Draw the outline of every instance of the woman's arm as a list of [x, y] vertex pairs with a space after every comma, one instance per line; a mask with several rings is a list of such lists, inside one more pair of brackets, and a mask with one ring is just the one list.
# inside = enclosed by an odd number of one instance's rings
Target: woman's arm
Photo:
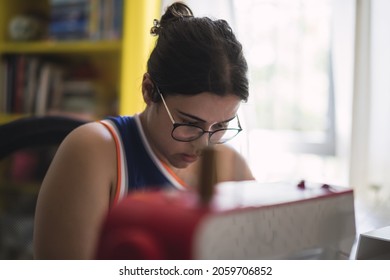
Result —
[[54, 158], [42, 184], [37, 203], [34, 230], [34, 258], [39, 259], [90, 259], [94, 257], [96, 244], [102, 220], [108, 211], [116, 182], [116, 158], [115, 145], [109, 132], [99, 123], [89, 123], [78, 128], [68, 135], [59, 148]]

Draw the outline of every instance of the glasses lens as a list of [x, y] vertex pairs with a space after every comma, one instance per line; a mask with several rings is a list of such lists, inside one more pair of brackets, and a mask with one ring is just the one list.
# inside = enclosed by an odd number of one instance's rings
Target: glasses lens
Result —
[[[196, 126], [183, 124], [176, 124], [176, 125], [172, 132], [172, 136], [175, 140], [182, 141], [186, 142], [195, 140], [201, 137], [205, 132], [202, 128]], [[210, 135], [209, 141], [213, 144], [219, 144], [224, 143], [230, 140], [236, 136], [241, 130], [236, 128], [230, 128], [226, 129], [220, 129], [213, 132]]]
[[188, 125], [178, 125], [180, 126], [176, 126], [172, 132], [172, 137], [177, 140], [182, 141], [191, 141], [196, 139], [202, 136], [203, 135], [203, 131], [200, 127]]
[[223, 130], [218, 130], [212, 133], [210, 137], [210, 142], [214, 144], [219, 144], [224, 143], [230, 140], [236, 136], [240, 131], [239, 129], [227, 129]]

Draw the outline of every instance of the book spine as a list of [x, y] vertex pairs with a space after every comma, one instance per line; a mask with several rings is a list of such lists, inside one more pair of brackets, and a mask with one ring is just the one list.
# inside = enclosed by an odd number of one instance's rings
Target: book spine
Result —
[[6, 107], [7, 79], [7, 63], [4, 58], [1, 58], [0, 65], [0, 113], [6, 113]]
[[92, 40], [97, 40], [101, 39], [99, 24], [100, 12], [101, 14], [99, 0], [90, 0], [89, 25], [89, 38]]
[[14, 112], [13, 111], [13, 107], [15, 96], [14, 91], [15, 93], [16, 69], [16, 56], [14, 55], [9, 55], [7, 58], [7, 82], [6, 80], [7, 86], [6, 90], [5, 105], [5, 113], [9, 114]]
[[104, 24], [105, 14], [105, 1], [103, 0], [99, 0], [99, 11], [100, 11], [98, 20], [99, 24], [98, 23], [99, 27], [100, 39], [105, 39], [104, 29], [105, 23]]
[[31, 57], [28, 59], [27, 66], [26, 78], [27, 80], [26, 82], [25, 93], [24, 112], [28, 114], [33, 114], [35, 110], [35, 103], [37, 91], [38, 76], [40, 64], [40, 62], [39, 58], [35, 57]]
[[24, 55], [18, 55], [16, 58], [16, 65], [15, 82], [14, 101], [12, 105], [13, 107], [12, 109], [13, 113], [19, 113], [17, 114], [23, 113], [24, 91], [25, 78], [26, 66], [26, 56]]
[[115, 1], [114, 8], [114, 14], [113, 21], [114, 19], [113, 26], [113, 38], [116, 39], [120, 39], [122, 36], [123, 15], [123, 0], [113, 0]]
[[51, 85], [50, 89], [50, 93], [51, 99], [49, 105], [49, 110], [60, 110], [61, 106], [63, 90], [63, 70], [58, 66], [54, 66], [53, 69], [53, 73], [50, 84]]
[[52, 67], [49, 63], [45, 63], [42, 68], [40, 72], [39, 83], [37, 92], [35, 110], [35, 114], [39, 116], [45, 114], [47, 110], [48, 105], [49, 91], [50, 80], [51, 70], [52, 72], [51, 67]]

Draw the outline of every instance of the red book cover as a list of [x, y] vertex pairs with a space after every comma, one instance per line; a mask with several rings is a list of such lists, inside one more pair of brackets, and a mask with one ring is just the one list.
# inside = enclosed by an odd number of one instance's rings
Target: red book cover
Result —
[[23, 55], [21, 55], [16, 57], [16, 61], [15, 90], [15, 96], [13, 106], [13, 112], [16, 113], [23, 113], [24, 108], [23, 107], [24, 99], [25, 77], [26, 61], [26, 57]]

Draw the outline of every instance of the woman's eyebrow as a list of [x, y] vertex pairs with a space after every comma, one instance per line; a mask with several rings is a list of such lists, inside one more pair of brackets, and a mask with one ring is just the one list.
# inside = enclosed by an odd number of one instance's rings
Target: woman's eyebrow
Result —
[[[189, 118], [191, 118], [200, 122], [202, 122], [206, 123], [208, 122], [196, 116], [183, 112], [179, 110], [178, 109], [178, 113], [185, 116]], [[217, 123], [224, 123], [229, 122], [235, 118], [236, 116], [236, 115], [226, 120], [219, 122]]]
[[183, 112], [179, 110], [178, 109], [178, 113], [192, 119], [197, 120], [197, 121], [206, 123], [206, 121], [196, 116]]

